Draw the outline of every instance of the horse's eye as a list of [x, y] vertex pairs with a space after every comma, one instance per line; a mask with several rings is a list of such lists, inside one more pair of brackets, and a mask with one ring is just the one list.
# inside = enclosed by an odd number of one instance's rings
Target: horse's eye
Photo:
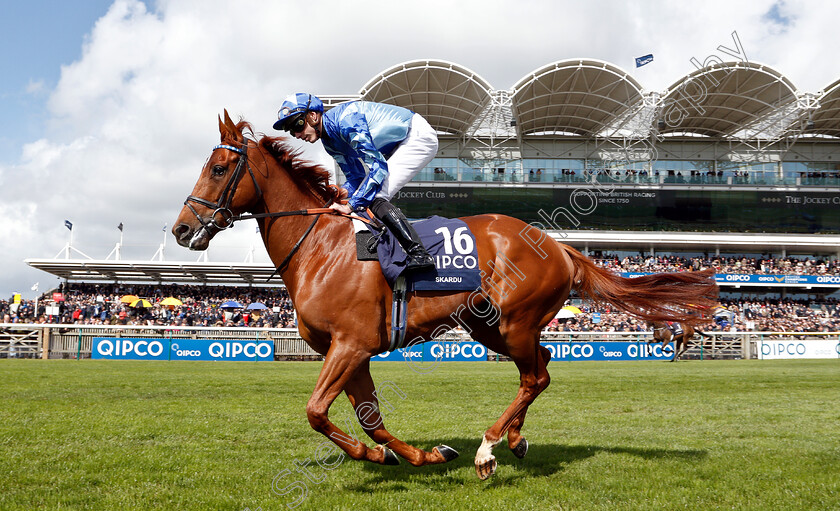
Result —
[[212, 174], [215, 176], [223, 176], [227, 170], [225, 166], [219, 165], [214, 165], [212, 168]]

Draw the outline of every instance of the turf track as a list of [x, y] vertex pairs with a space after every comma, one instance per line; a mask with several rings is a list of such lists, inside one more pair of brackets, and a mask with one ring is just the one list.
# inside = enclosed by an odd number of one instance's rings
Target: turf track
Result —
[[[511, 363], [444, 363], [424, 375], [399, 362], [373, 364], [374, 379], [394, 382], [405, 397], [389, 392], [393, 411], [384, 410], [389, 431], [426, 449], [443, 442], [461, 451], [461, 457], [447, 465], [419, 468], [408, 465], [382, 467], [341, 458], [319, 448], [325, 439], [309, 428], [304, 409], [321, 364], [304, 362], [253, 363], [0, 360], [0, 509], [180, 509], [281, 510], [301, 499], [296, 509], [574, 509], [578, 510], [665, 509], [840, 509], [840, 360], [804, 361], [564, 362], [551, 364], [552, 384], [530, 409], [524, 432], [532, 445], [525, 460], [517, 460], [503, 443], [497, 449], [498, 473], [485, 483], [475, 477], [472, 461], [482, 433], [514, 398], [519, 375]], [[330, 415], [342, 428], [353, 412], [342, 395]], [[311, 481], [294, 470], [309, 459]], [[314, 461], [321, 453], [332, 467], [324, 470]]]

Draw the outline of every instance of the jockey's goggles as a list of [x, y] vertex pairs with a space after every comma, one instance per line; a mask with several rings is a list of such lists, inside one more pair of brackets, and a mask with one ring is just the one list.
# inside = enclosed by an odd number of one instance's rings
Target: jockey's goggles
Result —
[[304, 111], [289, 118], [283, 125], [283, 129], [293, 134], [299, 133], [305, 129], [306, 123], [306, 114]]
[[287, 100], [282, 108], [278, 112], [278, 122], [274, 126], [276, 130], [278, 128], [277, 124], [280, 123], [281, 125], [280, 129], [287, 131], [293, 134], [299, 133], [305, 129], [306, 123], [305, 117], [309, 110], [312, 100], [312, 95], [309, 93], [305, 107], [299, 102], [297, 107], [294, 107], [294, 103]]

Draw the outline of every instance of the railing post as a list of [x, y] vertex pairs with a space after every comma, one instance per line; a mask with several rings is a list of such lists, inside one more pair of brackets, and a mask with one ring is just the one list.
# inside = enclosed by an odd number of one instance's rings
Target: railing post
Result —
[[758, 350], [757, 357], [759, 359], [763, 359], [763, 350], [762, 352], [761, 347], [763, 344], [764, 338], [764, 334], [759, 332], [757, 346]]
[[50, 332], [50, 328], [46, 327], [46, 328], [41, 329], [40, 333], [41, 337], [41, 343], [42, 349], [41, 358], [45, 360], [49, 359], [50, 343], [50, 339], [51, 335]]
[[742, 333], [742, 355], [745, 360], [751, 359], [751, 342], [749, 334], [746, 333]]

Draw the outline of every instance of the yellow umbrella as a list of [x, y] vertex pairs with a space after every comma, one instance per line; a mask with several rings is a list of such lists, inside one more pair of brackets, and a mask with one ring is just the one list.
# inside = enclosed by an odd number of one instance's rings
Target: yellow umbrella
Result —
[[172, 297], [168, 297], [166, 298], [160, 302], [161, 305], [166, 306], [179, 306], [183, 305], [182, 301], [176, 298]]
[[134, 295], [124, 295], [120, 300], [120, 302], [125, 303], [131, 304], [132, 303], [139, 299], [140, 298]]
[[148, 301], [144, 299], [137, 299], [137, 300], [131, 303], [130, 306], [136, 308], [148, 308], [152, 307], [152, 304]]
[[563, 307], [562, 311], [563, 310], [567, 310], [573, 313], [574, 314], [579, 314], [583, 312], [578, 308], [570, 305], [570, 306]]

